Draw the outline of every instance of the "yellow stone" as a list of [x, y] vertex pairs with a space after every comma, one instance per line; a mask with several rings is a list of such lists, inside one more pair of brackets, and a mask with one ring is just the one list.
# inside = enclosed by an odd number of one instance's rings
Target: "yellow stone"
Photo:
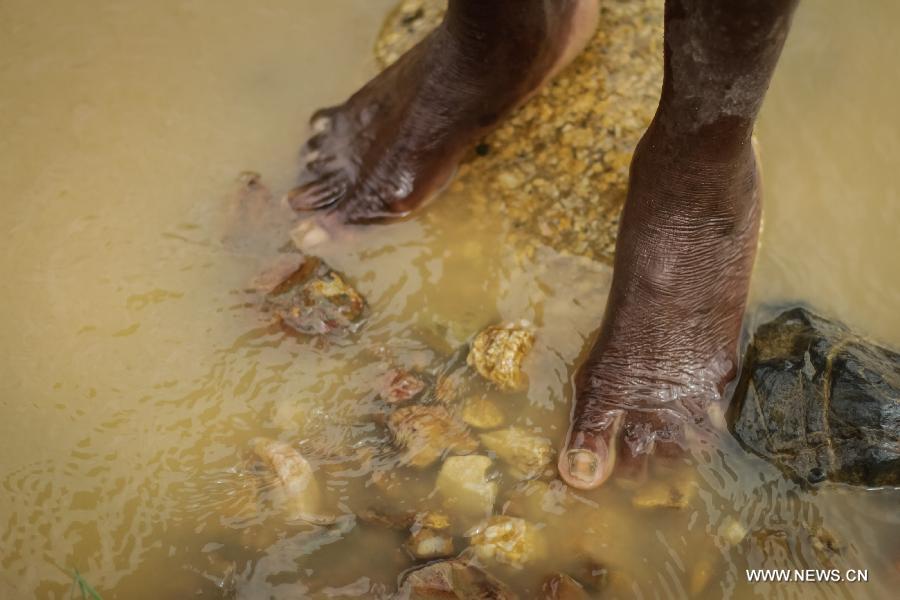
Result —
[[482, 396], [468, 398], [465, 402], [462, 413], [462, 420], [467, 424], [476, 429], [493, 429], [502, 426], [505, 420], [504, 413], [496, 403]]

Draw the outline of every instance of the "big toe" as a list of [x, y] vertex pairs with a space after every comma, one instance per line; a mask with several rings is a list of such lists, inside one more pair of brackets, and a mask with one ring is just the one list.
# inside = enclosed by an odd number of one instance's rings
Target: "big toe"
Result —
[[614, 470], [620, 433], [625, 414], [624, 410], [615, 408], [589, 415], [577, 415], [569, 432], [565, 448], [560, 454], [558, 468], [561, 476], [566, 483], [574, 488], [587, 490], [597, 488], [607, 480]]

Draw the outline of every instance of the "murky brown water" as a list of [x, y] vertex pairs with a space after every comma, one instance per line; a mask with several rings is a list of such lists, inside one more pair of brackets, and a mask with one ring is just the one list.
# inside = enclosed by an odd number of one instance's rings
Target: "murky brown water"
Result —
[[[312, 534], [265, 509], [245, 535], [224, 520], [242, 479], [238, 474], [251, 437], [263, 434], [293, 442], [310, 455], [333, 510], [348, 514], [372, 501], [371, 468], [391, 465], [389, 457], [360, 465], [331, 454], [382, 440], [385, 433], [370, 419], [380, 408], [370, 391], [373, 368], [363, 349], [387, 344], [401, 360], [421, 356], [438, 366], [439, 353], [424, 346], [417, 331], [432, 323], [455, 324], [446, 338], [451, 345], [496, 319], [530, 318], [539, 328], [528, 393], [504, 399], [507, 420], [559, 442], [566, 429], [570, 372], [602, 312], [609, 269], [544, 252], [535, 266], [518, 271], [493, 241], [501, 224], [470, 218], [463, 198], [444, 198], [408, 222], [363, 231], [352, 243], [322, 249], [326, 259], [353, 278], [371, 304], [371, 316], [357, 343], [316, 348], [264, 328], [241, 291], [266, 262], [261, 253], [228, 251], [220, 242], [221, 209], [236, 173], [247, 168], [261, 171], [276, 190], [288, 186], [309, 112], [344, 97], [372, 73], [371, 45], [390, 0], [227, 2], [32, 2], [4, 0], [0, 5], [0, 186], [3, 200], [1, 273], [6, 290], [0, 330], [4, 350], [0, 373], [0, 598], [67, 598], [75, 567], [107, 598], [213, 597], [231, 564], [239, 598], [369, 597], [393, 590], [398, 575], [410, 565], [399, 533], [362, 525]], [[803, 4], [760, 123], [767, 199], [764, 241], [753, 285], [756, 303], [801, 298], [891, 345], [900, 345], [900, 273], [895, 236], [900, 220], [900, 116], [897, 111], [900, 45], [893, 33], [900, 6], [888, 0], [867, 3], [864, 12], [846, 2], [818, 0]], [[547, 537], [553, 556], [523, 571], [495, 570], [531, 597], [544, 576], [559, 569], [575, 573], [588, 554], [615, 573], [613, 590], [620, 596], [889, 597], [899, 583], [897, 491], [802, 490], [725, 437], [692, 453], [699, 491], [685, 511], [647, 511], [631, 507], [632, 490], [622, 483], [576, 497], [569, 508], [517, 506]], [[868, 584], [747, 584], [743, 569], [823, 567], [869, 569]], [[402, 471], [397, 506], [430, 506], [433, 472]], [[822, 555], [810, 538], [824, 526], [843, 546], [835, 556]], [[750, 533], [734, 548], [721, 535], [733, 520]], [[498, 511], [514, 494], [515, 482], [501, 472]], [[574, 304], [571, 282], [582, 282]]]

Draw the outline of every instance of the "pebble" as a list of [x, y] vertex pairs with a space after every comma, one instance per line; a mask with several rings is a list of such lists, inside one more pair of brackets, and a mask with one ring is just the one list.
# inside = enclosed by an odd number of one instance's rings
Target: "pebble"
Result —
[[471, 541], [471, 546], [478, 558], [482, 560], [493, 560], [517, 568], [522, 568], [527, 564], [546, 557], [547, 553], [546, 542], [542, 535], [535, 526], [521, 518], [501, 515], [491, 517], [467, 534]]
[[692, 477], [685, 473], [679, 473], [671, 479], [653, 479], [645, 483], [637, 489], [632, 497], [632, 506], [643, 509], [675, 509], [684, 510], [689, 506], [696, 492], [696, 484]]
[[464, 404], [461, 417], [464, 422], [473, 428], [485, 430], [494, 429], [503, 425], [505, 418], [504, 414], [500, 407], [495, 402], [482, 396], [475, 396], [467, 399]]
[[264, 438], [256, 438], [253, 443], [253, 452], [273, 470], [280, 488], [286, 514], [289, 519], [316, 520], [321, 507], [321, 493], [311, 465], [303, 456], [288, 443]]
[[448, 510], [470, 515], [485, 515], [492, 512], [498, 489], [496, 482], [489, 480], [487, 474], [493, 463], [489, 457], [480, 455], [448, 457], [442, 465], [437, 478], [436, 489], [443, 500], [444, 505]]
[[405, 449], [404, 463], [419, 468], [428, 467], [436, 462], [447, 452], [454, 452], [462, 454], [473, 452], [478, 448], [478, 442], [469, 433], [464, 424], [458, 421], [442, 406], [426, 405], [413, 405], [400, 408], [389, 415], [387, 423], [397, 446]]
[[487, 327], [476, 335], [472, 343], [466, 362], [472, 366], [486, 379], [492, 382], [500, 389], [506, 391], [518, 391], [527, 388], [527, 379], [523, 369], [523, 362], [534, 345], [534, 335], [531, 325], [525, 321], [509, 323]]
[[453, 540], [451, 536], [445, 533], [441, 533], [428, 528], [421, 528], [411, 534], [407, 541], [406, 546], [409, 551], [416, 559], [423, 560], [430, 560], [452, 556], [455, 552]]
[[532, 434], [519, 427], [511, 427], [504, 429], [481, 434], [480, 438], [483, 446], [492, 452], [509, 467], [510, 474], [519, 479], [530, 479], [540, 476], [544, 470], [551, 462], [553, 455], [553, 449], [550, 441], [546, 438]]

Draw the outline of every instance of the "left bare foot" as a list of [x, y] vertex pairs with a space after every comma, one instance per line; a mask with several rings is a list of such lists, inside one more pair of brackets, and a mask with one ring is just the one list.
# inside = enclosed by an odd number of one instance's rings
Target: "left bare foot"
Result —
[[323, 109], [311, 118], [313, 133], [303, 151], [304, 164], [299, 186], [288, 195], [288, 204], [297, 211], [318, 210], [332, 216], [330, 222], [362, 223], [400, 217], [410, 212], [447, 181], [465, 151], [576, 55], [592, 35], [598, 18], [597, 0], [451, 0], [444, 21], [431, 34], [339, 106]]

